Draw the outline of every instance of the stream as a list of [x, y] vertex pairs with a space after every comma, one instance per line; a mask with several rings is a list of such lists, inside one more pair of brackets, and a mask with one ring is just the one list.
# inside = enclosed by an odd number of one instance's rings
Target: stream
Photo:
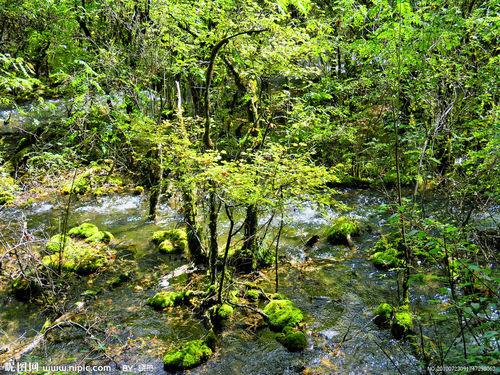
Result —
[[[394, 340], [388, 330], [381, 330], [372, 321], [374, 308], [382, 301], [396, 302], [397, 286], [393, 275], [376, 270], [368, 260], [368, 250], [376, 239], [384, 220], [377, 212], [377, 207], [386, 200], [383, 195], [373, 191], [343, 190], [340, 201], [353, 208], [349, 214], [368, 222], [371, 229], [355, 240], [357, 251], [341, 246], [332, 246], [323, 241], [309, 250], [303, 244], [314, 234], [321, 234], [328, 225], [328, 218], [338, 215], [333, 211], [322, 214], [309, 204], [290, 208], [280, 250], [283, 258], [280, 274], [280, 292], [287, 295], [305, 314], [310, 346], [304, 352], [294, 353], [288, 351], [274, 339], [274, 334], [267, 328], [252, 329], [243, 323], [242, 312], [238, 308], [232, 321], [222, 334], [218, 349], [208, 362], [192, 370], [193, 374], [389, 374], [398, 373], [396, 365], [403, 374], [417, 374], [422, 371], [407, 342]], [[201, 321], [187, 308], [179, 307], [168, 313], [156, 311], [145, 305], [145, 300], [159, 290], [161, 277], [188, 262], [180, 258], [161, 254], [148, 242], [154, 230], [178, 226], [183, 219], [167, 205], [161, 205], [158, 224], [146, 221], [147, 201], [145, 196], [115, 195], [75, 204], [70, 215], [70, 226], [89, 221], [114, 234], [117, 244], [117, 258], [111, 268], [91, 277], [81, 277], [80, 300], [85, 301], [86, 319], [93, 319], [106, 330], [108, 349], [119, 366], [134, 366], [132, 372], [141, 370], [145, 373], [164, 374], [161, 358], [166, 349], [179, 342], [202, 337], [206, 330]], [[58, 331], [56, 340], [49, 340], [22, 360], [44, 364], [74, 364], [84, 360], [102, 364], [110, 363], [89, 349], [82, 332], [72, 329]], [[34, 336], [44, 324], [45, 318], [39, 307], [16, 301], [11, 295], [1, 295], [0, 300], [0, 348], [12, 343], [20, 337], [27, 338]], [[11, 208], [1, 211], [0, 225], [25, 217], [31, 232], [40, 237], [47, 237], [57, 231], [62, 204], [56, 205], [47, 202], [34, 204], [22, 210]], [[115, 288], [107, 288], [105, 283], [113, 273], [117, 275], [132, 270], [134, 279]], [[262, 273], [263, 280], [260, 284], [268, 293], [274, 290], [274, 272], [272, 268]], [[189, 275], [182, 275], [172, 279], [172, 283], [185, 283]], [[435, 297], [413, 293], [415, 299]], [[122, 372], [112, 363], [112, 373]]]

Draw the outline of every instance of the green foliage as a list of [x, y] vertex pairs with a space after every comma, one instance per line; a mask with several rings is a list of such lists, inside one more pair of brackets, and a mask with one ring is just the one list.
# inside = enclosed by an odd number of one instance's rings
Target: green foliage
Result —
[[53, 236], [52, 236], [46, 244], [46, 250], [51, 253], [55, 253], [67, 247], [72, 244], [71, 239], [68, 235], [64, 236], [61, 234], [57, 234]]
[[45, 248], [51, 255], [44, 256], [42, 259], [43, 264], [54, 269], [58, 269], [60, 264], [62, 269], [67, 271], [85, 275], [93, 273], [109, 262], [109, 256], [106, 245], [113, 239], [113, 235], [109, 232], [105, 231], [100, 231], [94, 224], [88, 223], [84, 223], [76, 227], [71, 228], [66, 236], [59, 234], [52, 236], [46, 244]]
[[273, 299], [266, 305], [263, 311], [268, 317], [270, 327], [274, 330], [281, 331], [286, 327], [293, 327], [300, 323], [303, 319], [303, 315], [300, 309], [295, 307], [292, 301], [285, 299]]
[[396, 268], [402, 264], [401, 255], [399, 249], [400, 238], [396, 235], [391, 234], [389, 235], [385, 235], [383, 234], [373, 247], [373, 254], [368, 258], [376, 267], [383, 270], [387, 270], [391, 269]]
[[197, 366], [206, 361], [212, 354], [212, 350], [201, 340], [192, 340], [184, 344], [177, 350], [173, 350], [169, 352], [164, 356], [163, 361], [165, 370], [170, 371], [186, 370]]
[[4, 172], [2, 168], [0, 168], [0, 206], [5, 205], [10, 205], [14, 200], [15, 196], [15, 192], [19, 189], [14, 180], [14, 179], [9, 176]]

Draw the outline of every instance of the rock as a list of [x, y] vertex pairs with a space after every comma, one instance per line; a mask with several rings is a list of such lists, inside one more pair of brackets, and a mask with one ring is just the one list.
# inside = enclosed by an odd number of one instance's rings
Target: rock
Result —
[[296, 351], [300, 351], [304, 350], [307, 346], [307, 337], [303, 331], [295, 330], [290, 327], [286, 327], [283, 332], [276, 335], [276, 339], [284, 346], [290, 351], [294, 352]]
[[158, 246], [160, 252], [167, 254], [174, 253], [182, 253], [188, 248], [186, 231], [183, 229], [173, 229], [169, 230], [163, 230], [154, 232], [151, 241]]
[[245, 297], [250, 300], [252, 301], [256, 301], [259, 300], [260, 296], [260, 291], [256, 289], [250, 289], [245, 292]]
[[305, 244], [306, 247], [311, 247], [315, 245], [319, 240], [321, 238], [317, 235], [313, 235]]
[[373, 248], [373, 254], [369, 258], [373, 263], [376, 267], [382, 270], [388, 270], [397, 267], [401, 265], [400, 255], [400, 251], [398, 249], [400, 239], [394, 235], [390, 234], [391, 235], [382, 235]]
[[170, 371], [186, 370], [197, 366], [206, 361], [212, 354], [212, 350], [203, 340], [193, 340], [186, 343], [179, 348], [179, 350], [174, 350], [169, 352], [164, 356], [163, 361], [165, 370]]
[[268, 317], [269, 324], [272, 330], [282, 331], [286, 327], [293, 327], [300, 323], [303, 319], [303, 315], [301, 310], [295, 307], [292, 301], [285, 299], [274, 299], [269, 302], [265, 307], [263, 311]]
[[171, 307], [178, 306], [188, 301], [191, 293], [188, 291], [186, 292], [161, 292], [157, 293], [152, 297], [149, 298], [146, 303], [156, 309], [163, 309], [167, 307]]

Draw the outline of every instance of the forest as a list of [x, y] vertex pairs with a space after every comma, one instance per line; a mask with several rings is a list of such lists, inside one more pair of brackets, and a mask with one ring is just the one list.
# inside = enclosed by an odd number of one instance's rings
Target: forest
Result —
[[0, 0], [0, 372], [24, 374], [303, 374], [490, 374], [500, 372], [499, 294], [500, 204], [500, 129], [498, 101], [500, 2], [489, 0]]

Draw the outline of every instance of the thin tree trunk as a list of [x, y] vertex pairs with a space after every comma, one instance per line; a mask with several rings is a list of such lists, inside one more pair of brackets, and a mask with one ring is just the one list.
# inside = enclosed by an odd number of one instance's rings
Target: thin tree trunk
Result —
[[228, 233], [228, 237], [226, 243], [223, 259], [219, 288], [218, 293], [218, 303], [221, 304], [222, 302], [222, 293], [225, 277], [225, 273], [227, 262], [228, 255], [233, 235], [234, 223], [235, 225], [230, 209], [226, 203], [225, 209], [227, 216], [230, 222], [230, 225]]

